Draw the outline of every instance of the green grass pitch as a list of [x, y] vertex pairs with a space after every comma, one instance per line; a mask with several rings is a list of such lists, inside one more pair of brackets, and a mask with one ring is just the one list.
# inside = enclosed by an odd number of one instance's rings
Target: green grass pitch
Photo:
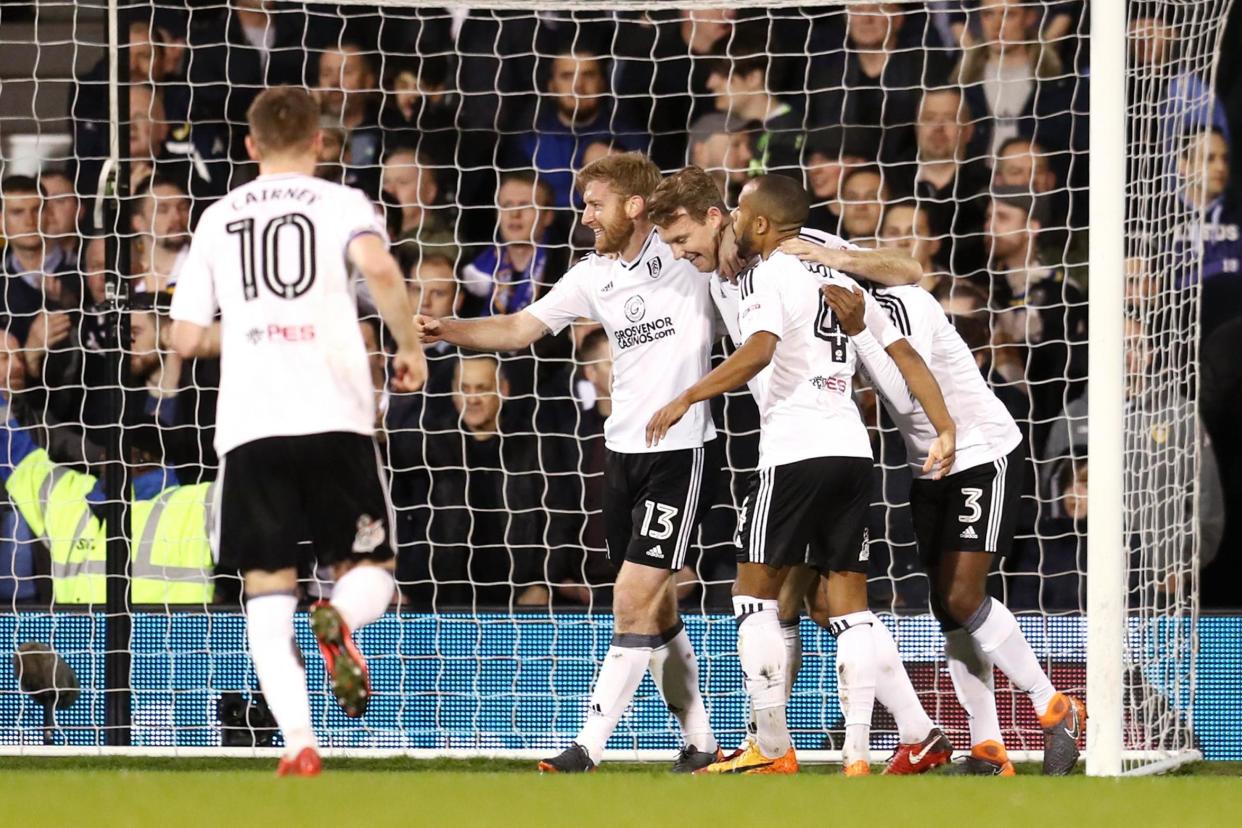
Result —
[[326, 760], [324, 775], [316, 779], [275, 779], [272, 761], [219, 759], [5, 758], [0, 759], [0, 812], [3, 825], [24, 827], [135, 826], [236, 828], [426, 826], [685, 826], [708, 828], [787, 828], [793, 826], [1040, 826], [1044, 828], [1067, 826], [1206, 826], [1242, 824], [1242, 763], [1200, 763], [1169, 776], [1133, 779], [1041, 778], [1034, 767], [1021, 767], [1015, 779], [972, 779], [940, 777], [843, 779], [835, 766], [809, 766], [797, 777], [692, 778], [671, 776], [659, 765], [610, 764], [588, 777], [537, 776], [529, 762], [495, 761]]

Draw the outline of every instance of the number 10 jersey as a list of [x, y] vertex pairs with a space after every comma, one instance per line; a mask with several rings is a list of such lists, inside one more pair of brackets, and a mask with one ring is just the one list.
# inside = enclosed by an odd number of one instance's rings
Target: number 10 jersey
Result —
[[221, 455], [242, 444], [263, 438], [334, 432], [374, 434], [375, 396], [358, 319], [357, 302], [347, 256], [348, 244], [359, 235], [372, 233], [386, 239], [385, 227], [368, 198], [360, 191], [301, 174], [265, 175], [234, 190], [203, 212], [174, 294], [171, 317], [205, 327], [220, 313], [222, 360], [215, 447]]

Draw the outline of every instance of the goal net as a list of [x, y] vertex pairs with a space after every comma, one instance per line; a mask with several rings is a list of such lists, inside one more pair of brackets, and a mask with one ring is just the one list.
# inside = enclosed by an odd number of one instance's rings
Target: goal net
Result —
[[[310, 5], [239, 0], [188, 4], [42, 2], [0, 6], [0, 41], [6, 51], [0, 95], [6, 282], [3, 465], [8, 497], [0, 508], [0, 644], [12, 651], [36, 641], [0, 677], [0, 749], [64, 751], [122, 746], [184, 751], [278, 745], [247, 656], [237, 573], [216, 571], [209, 526], [219, 461], [211, 447], [219, 364], [180, 361], [166, 348], [167, 297], [201, 210], [258, 173], [244, 147], [246, 106], [265, 85], [305, 84], [321, 104], [325, 142], [318, 175], [363, 189], [384, 216], [414, 299], [425, 313], [479, 316], [518, 311], [546, 291], [593, 242], [579, 222], [573, 170], [608, 152], [644, 150], [667, 172], [694, 162], [716, 176], [731, 206], [747, 176], [773, 171], [802, 178], [815, 202], [809, 225], [870, 245], [907, 248], [1023, 432], [1027, 456], [1016, 545], [991, 578], [1060, 690], [1086, 692], [1088, 348], [1109, 348], [1124, 371], [1124, 464], [1096, 473], [1124, 488], [1123, 688], [1115, 714], [1128, 771], [1158, 768], [1194, 753], [1198, 568], [1219, 541], [1219, 482], [1197, 416], [1200, 289], [1222, 264], [1211, 256], [1218, 150], [1228, 131], [1213, 87], [1227, 0], [1128, 3], [1125, 112], [1108, 147], [1091, 146], [1093, 51], [1084, 3], [1025, 0], [862, 4], [586, 2]], [[359, 313], [373, 359], [379, 438], [396, 509], [401, 604], [359, 637], [371, 661], [374, 698], [364, 721], [346, 720], [334, 706], [306, 625], [299, 621], [317, 726], [330, 749], [535, 754], [568, 741], [583, 721], [592, 679], [610, 639], [611, 568], [604, 549], [602, 424], [609, 414], [609, 348], [586, 322], [524, 351], [483, 358], [432, 347], [426, 392], [403, 396], [388, 389], [383, 326], [363, 295]], [[714, 406], [725, 466], [678, 580], [713, 725], [725, 745], [742, 739], [747, 714], [729, 602], [738, 506], [758, 451], [758, 412], [744, 389]], [[966, 719], [948, 677], [910, 522], [908, 470], [901, 439], [867, 387], [855, 392], [875, 446], [869, 599], [891, 629], [926, 708], [959, 748], [967, 747]], [[831, 636], [803, 620], [804, 661], [788, 710], [795, 745], [809, 757], [836, 757], [842, 733]], [[1089, 254], [1089, 150], [1125, 155], [1125, 253]], [[675, 723], [647, 678], [609, 745], [619, 756], [663, 756], [678, 744]], [[1044, 741], [1030, 702], [996, 674], [1002, 729], [1011, 753], [1035, 756]], [[1097, 342], [1087, 320], [1092, 287], [1125, 279], [1124, 342]], [[877, 706], [872, 749], [896, 745], [893, 723]], [[332, 590], [327, 573], [307, 569], [300, 584], [307, 599]]]

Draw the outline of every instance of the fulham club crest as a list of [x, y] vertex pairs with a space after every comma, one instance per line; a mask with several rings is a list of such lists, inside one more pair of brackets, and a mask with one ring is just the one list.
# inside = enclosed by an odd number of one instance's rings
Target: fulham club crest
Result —
[[649, 272], [650, 278], [655, 279], [660, 275], [662, 267], [661, 259], [657, 256], [647, 261], [647, 268]]

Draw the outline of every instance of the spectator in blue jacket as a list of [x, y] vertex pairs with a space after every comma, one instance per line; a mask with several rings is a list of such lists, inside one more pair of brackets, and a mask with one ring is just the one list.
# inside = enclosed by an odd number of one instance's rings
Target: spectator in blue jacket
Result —
[[[1183, 136], [1177, 162], [1180, 192], [1187, 218], [1173, 228], [1174, 267], [1181, 288], [1203, 280], [1201, 328], [1204, 337], [1221, 324], [1242, 315], [1242, 213], [1236, 197], [1231, 196], [1228, 186], [1231, 174], [1229, 146], [1220, 128], [1212, 126], [1189, 131]], [[1202, 270], [1198, 268], [1201, 244]]]
[[628, 150], [646, 149], [646, 135], [618, 122], [608, 90], [604, 62], [596, 54], [569, 47], [551, 60], [544, 91], [533, 114], [533, 128], [514, 136], [507, 153], [509, 167], [534, 168], [551, 187], [555, 207], [564, 208], [572, 206], [573, 174], [582, 164], [583, 153], [589, 144], [599, 141], [615, 141]]

